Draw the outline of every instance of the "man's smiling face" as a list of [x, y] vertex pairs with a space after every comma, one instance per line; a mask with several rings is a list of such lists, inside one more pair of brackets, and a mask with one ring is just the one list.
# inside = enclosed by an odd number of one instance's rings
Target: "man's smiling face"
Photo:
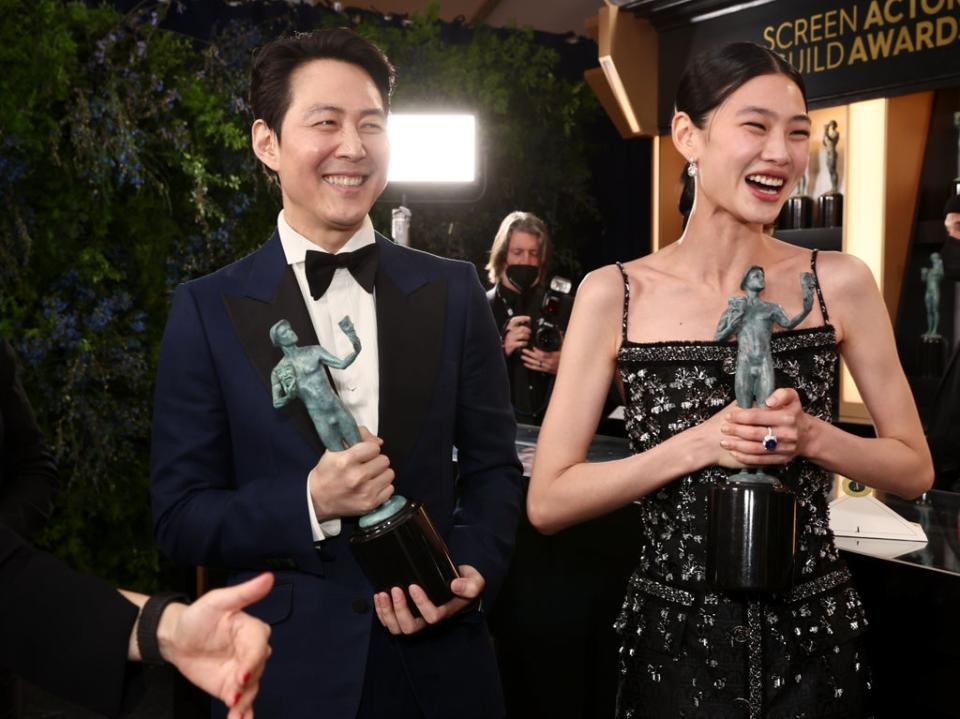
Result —
[[[286, 221], [299, 233], [323, 246], [342, 245], [359, 227], [385, 186], [389, 161], [389, 149], [384, 102], [372, 78], [361, 67], [337, 60], [322, 59], [306, 62], [291, 74], [289, 84], [290, 103], [282, 122], [280, 135], [265, 154], [258, 148], [258, 156], [279, 175]], [[255, 126], [254, 141], [257, 146], [257, 130]]]

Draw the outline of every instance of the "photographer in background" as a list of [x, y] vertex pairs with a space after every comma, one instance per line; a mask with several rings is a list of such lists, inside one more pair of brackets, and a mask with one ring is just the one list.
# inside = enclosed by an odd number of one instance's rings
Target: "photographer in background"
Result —
[[[630, 536], [631, 516], [605, 517], [553, 536], [544, 536], [531, 526], [525, 512], [519, 525], [509, 572], [489, 617], [509, 719], [588, 719], [613, 715], [616, 686], [616, 636], [612, 627], [632, 562], [610, 557], [622, 537]], [[571, 283], [562, 277], [547, 277], [551, 239], [543, 221], [531, 213], [517, 211], [504, 217], [494, 240], [487, 269], [494, 287], [487, 294], [500, 332], [508, 367], [515, 415], [520, 422], [539, 425], [549, 402], [572, 302]]]
[[549, 234], [543, 221], [530, 212], [514, 211], [507, 215], [501, 223], [494, 240], [486, 268], [493, 287], [487, 294], [495, 319], [500, 330], [511, 386], [511, 397], [517, 420], [522, 423], [540, 425], [546, 410], [560, 358], [563, 332], [572, 302], [569, 282], [557, 277], [547, 286], [545, 278], [550, 249]]

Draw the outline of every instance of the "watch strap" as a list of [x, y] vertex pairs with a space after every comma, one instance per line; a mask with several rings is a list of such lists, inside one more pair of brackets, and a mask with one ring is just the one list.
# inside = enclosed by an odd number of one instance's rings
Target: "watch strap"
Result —
[[141, 609], [137, 623], [136, 639], [142, 662], [146, 664], [164, 664], [165, 661], [160, 652], [157, 633], [161, 615], [168, 605], [175, 602], [189, 604], [189, 598], [183, 594], [172, 592], [165, 592], [150, 596]]

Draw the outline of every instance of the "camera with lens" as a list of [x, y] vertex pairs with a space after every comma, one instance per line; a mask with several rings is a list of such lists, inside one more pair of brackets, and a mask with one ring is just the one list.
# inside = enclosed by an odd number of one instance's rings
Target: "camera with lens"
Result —
[[562, 341], [570, 316], [573, 303], [571, 280], [556, 275], [551, 280], [542, 300], [538, 319], [533, 334], [535, 347], [547, 352], [555, 352], [560, 349]]

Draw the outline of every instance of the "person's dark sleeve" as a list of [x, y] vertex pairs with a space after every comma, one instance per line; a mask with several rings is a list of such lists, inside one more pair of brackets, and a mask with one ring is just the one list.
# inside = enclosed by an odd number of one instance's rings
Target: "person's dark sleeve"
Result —
[[483, 576], [487, 585], [484, 593], [487, 598], [494, 598], [505, 575], [515, 540], [516, 530], [522, 509], [521, 465], [516, 452], [516, 423], [510, 401], [507, 374], [498, 332], [486, 297], [473, 271], [463, 284], [466, 294], [466, 318], [463, 341], [462, 363], [458, 388], [454, 441], [456, 445], [461, 494], [454, 516], [454, 524], [448, 543], [457, 563], [473, 565]]
[[19, 379], [13, 349], [3, 339], [0, 343], [0, 435], [2, 439], [2, 467], [0, 471], [0, 521], [26, 539], [33, 541], [43, 528], [51, 512], [53, 495], [58, 484], [56, 466], [52, 456], [47, 449], [33, 412]]
[[960, 447], [957, 438], [960, 433], [960, 346], [953, 354], [938, 387], [935, 401], [931, 409], [926, 434], [936, 474], [936, 488], [950, 488], [960, 475]]
[[138, 613], [138, 609], [104, 581], [74, 572], [50, 555], [33, 549], [10, 529], [0, 524], [0, 666], [10, 669], [32, 683], [80, 705], [109, 716], [118, 716], [124, 703], [124, 692], [131, 677], [126, 660], [130, 635]]
[[495, 324], [500, 335], [502, 345], [502, 336], [505, 334], [506, 328], [510, 318], [503, 309], [503, 303], [496, 300], [496, 292], [497, 286], [495, 285], [485, 295], [493, 316]]

